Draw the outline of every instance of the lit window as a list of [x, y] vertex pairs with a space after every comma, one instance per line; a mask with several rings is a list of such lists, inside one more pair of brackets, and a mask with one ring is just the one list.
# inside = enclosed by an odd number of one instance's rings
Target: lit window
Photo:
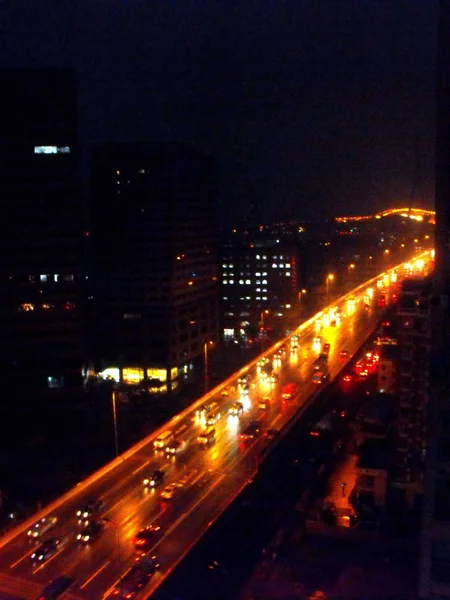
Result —
[[262, 280], [262, 284], [265, 285], [267, 285], [267, 280]]
[[224, 285], [228, 284], [228, 280], [223, 280], [223, 284], [226, 284]]
[[273, 263], [272, 266], [272, 268], [276, 268], [279, 266], [275, 263]]
[[244, 284], [244, 280], [240, 279], [239, 282], [240, 285], [243, 285]]
[[273, 256], [274, 261], [275, 260], [278, 260], [278, 256]]
[[262, 300], [267, 300], [267, 297], [262, 297]]
[[228, 300], [228, 297], [227, 296], [223, 296], [223, 300]]
[[261, 281], [260, 280], [256, 280], [256, 285], [260, 285], [261, 283]]
[[66, 281], [74, 281], [74, 275], [72, 274], [67, 274], [65, 275], [64, 275], [63, 279]]
[[229, 282], [231, 285], [234, 284], [234, 280], [230, 280]]
[[286, 272], [285, 274], [288, 278], [289, 276], [290, 278], [291, 274], [290, 272]]
[[291, 267], [292, 266], [288, 263], [286, 263], [285, 267], [286, 269], [290, 269]]
[[251, 298], [252, 297], [248, 296], [247, 295], [246, 300], [251, 300]]
[[263, 272], [262, 274], [263, 276], [267, 276], [267, 272]]
[[256, 300], [261, 300], [261, 297], [257, 296], [259, 297], [256, 297]]
[[288, 310], [289, 308], [290, 310], [291, 306], [290, 304], [286, 304], [285, 306]]
[[256, 255], [256, 259], [259, 260], [260, 260], [261, 256], [260, 258], [260, 255]]
[[34, 153], [37, 154], [66, 154], [70, 153], [70, 147], [66, 146], [35, 146], [34, 149]]
[[261, 288], [256, 288], [256, 292], [261, 292]]
[[41, 274], [40, 277], [40, 281], [42, 282], [46, 282], [47, 280], [47, 275], [43, 274]]
[[261, 274], [260, 272], [256, 272], [255, 274], [258, 278], [259, 276], [260, 278]]
[[60, 278], [59, 274], [55, 274], [54, 277], [54, 281], [57, 282], [59, 281], [59, 276]]
[[24, 303], [20, 305], [19, 310], [24, 311], [26, 312], [33, 311], [35, 307], [34, 304], [28, 303]]
[[223, 263], [222, 268], [226, 269], [227, 267], [228, 269], [228, 265], [224, 264]]
[[245, 282], [246, 285], [250, 285], [251, 284], [251, 280], [247, 279]]
[[267, 288], [262, 288], [262, 292], [267, 292]]
[[281, 254], [279, 258], [281, 259], [279, 260], [282, 260], [284, 259], [284, 256], [282, 255]]
[[234, 268], [234, 266], [235, 265], [231, 264], [230, 263], [229, 268]]
[[267, 260], [267, 256], [263, 256], [263, 258], [262, 256], [263, 260]]
[[284, 264], [280, 264], [279, 267], [280, 268], [284, 268]]

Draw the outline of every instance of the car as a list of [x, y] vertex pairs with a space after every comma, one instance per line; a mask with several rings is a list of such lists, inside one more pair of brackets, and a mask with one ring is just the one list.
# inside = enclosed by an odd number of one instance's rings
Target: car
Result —
[[214, 427], [210, 426], [208, 428], [199, 435], [197, 439], [198, 443], [204, 446], [206, 446], [215, 442], [216, 435], [216, 431]]
[[62, 544], [62, 538], [58, 537], [54, 537], [46, 540], [31, 554], [31, 560], [34, 565], [41, 564], [47, 560], [57, 552], [61, 548]]
[[278, 382], [279, 380], [279, 375], [277, 373], [273, 373], [270, 377], [270, 381], [273, 383]]
[[177, 454], [182, 453], [187, 447], [187, 441], [185, 440], [174, 440], [172, 443], [167, 446], [165, 450], [166, 454], [173, 456]]
[[72, 584], [76, 581], [73, 577], [63, 575], [58, 577], [45, 587], [42, 591], [38, 596], [36, 600], [57, 600], [63, 593], [69, 589]]
[[244, 408], [243, 404], [240, 402], [235, 402], [230, 408], [229, 410], [229, 414], [233, 416], [238, 416], [243, 413]]
[[163, 471], [159, 470], [155, 470], [149, 477], [144, 479], [142, 484], [146, 487], [154, 488], [158, 486], [164, 482], [164, 478], [165, 476]]
[[228, 397], [230, 393], [232, 390], [232, 388], [230, 387], [224, 387], [221, 392], [221, 396]]
[[324, 343], [323, 345], [322, 352], [326, 354], [328, 354], [330, 351], [330, 343]]
[[81, 543], [86, 544], [91, 542], [102, 533], [103, 529], [103, 523], [96, 521], [94, 521], [89, 523], [86, 527], [83, 527], [77, 535], [77, 540]]
[[104, 506], [104, 500], [101, 498], [97, 499], [93, 499], [89, 500], [85, 507], [77, 511], [76, 515], [80, 521], [85, 520], [89, 520], [93, 516], [99, 513], [103, 510]]
[[135, 597], [148, 582], [156, 569], [156, 565], [152, 565], [152, 567], [146, 566], [142, 563], [139, 563], [132, 567], [119, 581], [114, 589], [113, 594], [121, 599], [130, 599]]
[[41, 537], [45, 533], [55, 526], [57, 522], [57, 517], [51, 516], [53, 517], [44, 517], [37, 522], [27, 531], [27, 535], [32, 539], [37, 539]]
[[261, 425], [260, 423], [256, 421], [251, 421], [247, 426], [240, 434], [239, 436], [241, 440], [245, 441], [250, 440], [255, 438], [260, 435], [261, 429]]
[[258, 407], [259, 409], [266, 410], [269, 408], [270, 404], [270, 397], [265, 397], [259, 402]]
[[182, 487], [181, 484], [177, 483], [172, 483], [167, 486], [161, 491], [160, 495], [162, 499], [167, 500], [173, 499], [179, 488]]
[[340, 359], [343, 363], [344, 362], [349, 358], [349, 351], [347, 350], [342, 350], [340, 353]]
[[265, 431], [264, 436], [270, 439], [272, 439], [278, 435], [279, 431], [279, 430], [272, 428]]
[[353, 381], [353, 376], [350, 374], [346, 374], [342, 377], [342, 381], [345, 383], [349, 383]]
[[150, 525], [137, 533], [133, 540], [135, 548], [139, 553], [147, 553], [155, 544], [162, 536], [162, 532], [159, 526]]

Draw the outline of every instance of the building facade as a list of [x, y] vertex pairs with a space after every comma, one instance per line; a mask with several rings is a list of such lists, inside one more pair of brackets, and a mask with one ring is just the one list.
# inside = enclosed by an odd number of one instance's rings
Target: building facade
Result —
[[118, 144], [96, 147], [92, 156], [90, 191], [91, 250], [93, 258], [92, 284], [89, 302], [93, 336], [92, 354], [100, 364], [99, 368], [111, 367], [114, 378], [130, 383], [146, 380], [159, 382], [161, 391], [174, 389], [203, 356], [205, 344], [218, 341], [219, 317], [215, 218], [216, 175], [214, 161], [190, 147], [179, 144]]
[[261, 330], [276, 330], [283, 333], [299, 324], [301, 295], [298, 264], [298, 251], [295, 246], [283, 246], [279, 243], [267, 241], [255, 241], [251, 243], [243, 241], [227, 243], [221, 250], [220, 273], [223, 322], [222, 336], [226, 339], [258, 335]]
[[0, 193], [3, 208], [1, 246], [0, 318], [2, 330], [0, 349], [3, 379], [14, 385], [25, 384], [34, 389], [75, 385], [81, 382], [83, 353], [81, 291], [82, 279], [82, 210], [79, 190], [76, 86], [73, 73], [59, 70], [7, 70], [0, 72], [2, 95], [0, 158]]

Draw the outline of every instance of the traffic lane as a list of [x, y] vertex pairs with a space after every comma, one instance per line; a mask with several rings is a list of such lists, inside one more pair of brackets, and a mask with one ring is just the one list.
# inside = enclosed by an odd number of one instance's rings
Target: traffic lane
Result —
[[[213, 523], [229, 503], [230, 496], [235, 497], [244, 487], [250, 483], [249, 479], [241, 474], [232, 473], [228, 476], [223, 475], [222, 479], [216, 480], [214, 489], [209, 491], [208, 493], [197, 506], [192, 507], [189, 513], [158, 545], [156, 553], [161, 566], [161, 574], [152, 581], [146, 589], [147, 596], [157, 587], [183, 556], [187, 554], [196, 542]], [[237, 531], [237, 544], [239, 539]]]
[[[62, 534], [67, 528], [67, 524], [76, 518], [76, 511], [86, 505], [88, 501], [94, 498], [105, 497], [106, 505], [102, 513], [107, 513], [110, 508], [126, 491], [131, 486], [140, 478], [140, 472], [147, 468], [150, 472], [160, 466], [160, 458], [155, 456], [153, 447], [151, 457], [138, 455], [125, 461], [101, 480], [98, 485], [91, 486], [90, 490], [67, 502], [57, 511], [48, 516], [57, 516], [58, 524], [41, 538], [44, 539]], [[0, 551], [0, 568], [7, 568], [27, 552], [30, 548], [30, 540], [26, 534], [20, 534], [9, 544]]]
[[[181, 524], [185, 522], [196, 508], [203, 505], [204, 500], [212, 494], [225, 475], [218, 473], [204, 473], [192, 488], [183, 496], [182, 492], [172, 500], [166, 502], [167, 508], [159, 517], [155, 523], [161, 527], [162, 535], [148, 552], [155, 553], [160, 563], [160, 547], [175, 529], [180, 529]], [[105, 568], [89, 584], [89, 589], [85, 596], [89, 598], [95, 598], [108, 597], [120, 578], [132, 565], [135, 554], [133, 545], [128, 545], [122, 553], [126, 562], [126, 567], [122, 573], [114, 572], [110, 569]]]

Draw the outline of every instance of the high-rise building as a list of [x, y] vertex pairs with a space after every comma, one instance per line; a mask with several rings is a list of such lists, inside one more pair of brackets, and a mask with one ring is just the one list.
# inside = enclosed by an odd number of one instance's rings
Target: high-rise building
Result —
[[205, 344], [218, 340], [219, 324], [215, 218], [216, 170], [212, 159], [188, 146], [180, 144], [156, 143], [152, 144], [113, 144], [96, 147], [93, 152], [91, 169], [90, 202], [91, 237], [93, 261], [92, 284], [89, 303], [92, 309], [93, 355], [101, 361], [100, 368], [113, 368], [112, 376], [125, 382], [136, 383], [144, 379], [159, 382], [161, 390], [171, 390], [202, 360]]
[[2, 203], [2, 234], [0, 238], [1, 267], [0, 274], [0, 355], [3, 379], [17, 386], [27, 384], [33, 388], [67, 386], [81, 381], [82, 359], [81, 310], [80, 302], [82, 217], [78, 172], [77, 101], [74, 73], [63, 70], [1, 70], [0, 75], [3, 108], [0, 115], [0, 195]]
[[239, 239], [224, 245], [221, 249], [221, 295], [223, 315], [223, 334], [225, 338], [245, 337], [250, 330], [256, 333], [261, 329], [268, 330], [273, 329], [283, 333], [299, 324], [300, 312], [299, 263], [297, 246], [257, 239], [251, 243]]

